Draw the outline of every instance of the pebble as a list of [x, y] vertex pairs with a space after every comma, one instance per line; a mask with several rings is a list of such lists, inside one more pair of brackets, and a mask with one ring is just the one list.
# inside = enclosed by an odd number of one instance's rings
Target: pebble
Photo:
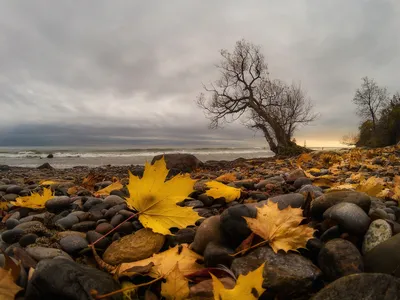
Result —
[[306, 177], [306, 176], [303, 170], [299, 169], [297, 169], [295, 170], [290, 172], [287, 177], [286, 180], [286, 182], [291, 183], [293, 183], [296, 179], [304, 177]]
[[304, 177], [299, 177], [301, 178], [296, 179], [293, 184], [293, 185], [296, 189], [300, 189], [302, 186], [307, 185], [313, 184], [312, 183], [311, 179]]
[[26, 252], [33, 258], [38, 261], [40, 261], [44, 259], [49, 259], [61, 256], [68, 259], [72, 260], [72, 258], [65, 252], [59, 249], [43, 247], [39, 246], [32, 246], [26, 248]]
[[231, 264], [234, 258], [232, 255], [234, 252], [233, 250], [229, 248], [219, 244], [213, 243], [215, 242], [212, 242], [208, 243], [206, 248], [204, 252], [204, 264], [206, 268], [211, 267], [216, 267], [221, 264], [225, 266], [230, 267]]
[[101, 234], [105, 234], [114, 228], [114, 226], [108, 223], [100, 223], [100, 224], [96, 226], [95, 231]]
[[79, 218], [77, 216], [69, 214], [69, 215], [56, 221], [55, 224], [58, 227], [62, 230], [66, 230], [71, 229], [73, 225], [77, 224], [79, 222]]
[[57, 213], [67, 209], [70, 208], [72, 203], [70, 198], [67, 196], [58, 196], [60, 197], [56, 197], [49, 200], [45, 203], [45, 206], [48, 211]]
[[364, 236], [362, 247], [362, 253], [364, 254], [366, 253], [378, 245], [387, 240], [392, 236], [392, 229], [390, 225], [384, 220], [381, 219], [377, 219], [371, 223], [365, 235]]
[[13, 229], [2, 232], [1, 239], [5, 242], [9, 244], [12, 244], [18, 242], [20, 239], [25, 233], [26, 232], [22, 229], [15, 228]]
[[184, 204], [186, 207], [199, 208], [204, 207], [204, 205], [202, 201], [198, 200], [188, 200], [190, 201], [185, 201]]
[[109, 195], [111, 196], [107, 196], [104, 200], [104, 204], [105, 203], [110, 207], [118, 205], [126, 203], [124, 202], [126, 201], [122, 198], [118, 196], [114, 195]]
[[96, 227], [96, 222], [94, 221], [82, 221], [84, 222], [80, 222], [73, 225], [71, 229], [74, 231], [88, 232], [87, 231], [97, 228]]
[[221, 229], [220, 216], [213, 216], [204, 220], [201, 224], [197, 229], [193, 243], [189, 246], [192, 250], [202, 255], [208, 243], [213, 242], [220, 243], [222, 235]]
[[278, 208], [281, 210], [286, 208], [290, 206], [294, 208], [299, 208], [303, 205], [305, 200], [303, 195], [298, 193], [291, 193], [293, 194], [288, 194], [280, 195], [272, 197], [265, 201], [261, 201], [256, 205], [260, 207], [263, 205], [268, 201], [271, 201], [275, 203], [278, 203]]
[[7, 229], [12, 229], [16, 227], [16, 226], [20, 224], [20, 223], [17, 219], [13, 219], [9, 218], [5, 223]]
[[23, 189], [23, 188], [17, 185], [11, 185], [9, 186], [8, 186], [5, 192], [7, 193], [5, 194], [19, 194]]
[[[86, 238], [89, 243], [91, 244], [98, 240], [99, 238], [103, 237], [103, 235], [94, 231], [88, 231], [86, 234]], [[98, 249], [105, 249], [111, 244], [111, 240], [108, 238], [110, 237], [106, 237], [104, 238], [95, 244], [95, 248]]]
[[69, 254], [76, 254], [80, 251], [88, 247], [88, 243], [86, 239], [82, 237], [74, 235], [70, 235], [72, 236], [67, 236], [61, 239], [59, 243], [60, 243], [62, 249]]
[[23, 247], [27, 247], [27, 246], [35, 243], [38, 237], [36, 234], [31, 233], [23, 235], [20, 239], [19, 242], [19, 244]]
[[124, 216], [122, 216], [122, 215], [118, 213], [112, 217], [110, 221], [110, 224], [115, 227], [117, 226], [125, 220]]

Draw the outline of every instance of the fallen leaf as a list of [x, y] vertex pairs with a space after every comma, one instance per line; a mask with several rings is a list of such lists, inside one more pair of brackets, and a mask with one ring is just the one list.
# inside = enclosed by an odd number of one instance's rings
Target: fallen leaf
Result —
[[21, 269], [20, 265], [15, 263], [13, 259], [3, 251], [0, 251], [3, 253], [4, 259], [4, 267], [3, 265], [4, 270], [9, 271], [10, 274], [14, 281], [15, 281], [19, 278], [21, 270]]
[[263, 280], [264, 280], [263, 275], [264, 263], [260, 267], [246, 275], [239, 275], [235, 287], [232, 289], [226, 289], [218, 278], [211, 274], [212, 279], [213, 283], [214, 299], [217, 300], [229, 300], [244, 299], [249, 300], [254, 299], [258, 299], [265, 290], [262, 286]]
[[216, 199], [220, 198], [224, 198], [226, 202], [231, 202], [239, 198], [241, 194], [241, 190], [237, 188], [231, 187], [219, 182], [215, 181], [211, 181], [206, 183], [206, 185], [209, 189], [206, 191], [206, 195], [207, 195]]
[[146, 162], [144, 173], [142, 179], [129, 172], [129, 183], [127, 186], [130, 196], [126, 201], [129, 208], [139, 211], [139, 219], [144, 227], [151, 228], [154, 232], [166, 235], [171, 234], [170, 227], [184, 228], [195, 223], [201, 217], [190, 207], [181, 207], [175, 204], [184, 200], [188, 195], [194, 191], [193, 186], [196, 181], [191, 179], [189, 174], [179, 174], [165, 182], [168, 172], [164, 158], [163, 157], [152, 165]]
[[326, 178], [317, 178], [313, 180], [313, 185], [320, 187], [333, 187], [335, 184], [335, 182], [330, 179]]
[[282, 249], [286, 252], [290, 250], [296, 251], [300, 248], [306, 248], [306, 244], [309, 239], [313, 238], [314, 229], [306, 225], [299, 225], [304, 218], [302, 209], [289, 207], [279, 211], [278, 204], [271, 201], [269, 201], [264, 205], [257, 209], [257, 214], [256, 218], [244, 217], [250, 229], [255, 233], [267, 241], [275, 253]]
[[118, 272], [120, 277], [125, 275], [129, 276], [129, 269], [139, 266], [145, 266], [152, 262], [154, 265], [151, 269], [148, 275], [154, 278], [163, 277], [173, 270], [176, 264], [178, 264], [179, 269], [184, 275], [192, 273], [201, 269], [203, 267], [195, 261], [203, 259], [202, 257], [196, 253], [189, 249], [187, 244], [181, 244], [165, 251], [157, 254], [153, 254], [153, 256], [149, 258], [142, 260], [134, 262], [121, 264]]
[[246, 249], [250, 249], [251, 246], [254, 238], [255, 234], [252, 232], [246, 239], [242, 241], [242, 242], [235, 250], [235, 252], [239, 252], [244, 250]]
[[385, 188], [384, 185], [385, 184], [382, 178], [373, 177], [369, 177], [368, 180], [361, 182], [359, 185], [356, 189], [357, 191], [366, 193], [370, 196], [376, 197], [381, 191]]
[[313, 160], [312, 156], [308, 153], [304, 153], [302, 154], [297, 158], [296, 162], [297, 166], [301, 167], [304, 163], [307, 163]]
[[50, 189], [46, 188], [44, 188], [41, 196], [39, 193], [33, 193], [29, 196], [19, 197], [15, 199], [17, 200], [9, 202], [14, 206], [23, 207], [25, 207], [35, 209], [40, 209], [45, 207], [45, 203], [49, 200], [54, 197], [54, 193]]
[[1, 198], [0, 199], [0, 211], [7, 211], [8, 209], [8, 202], [7, 202]]
[[395, 176], [394, 179], [394, 190], [393, 188], [394, 196], [393, 194], [392, 198], [400, 203], [400, 176]]
[[172, 271], [166, 275], [166, 282], [161, 284], [161, 295], [165, 297], [168, 300], [180, 300], [187, 299], [189, 295], [189, 290], [188, 281], [179, 269], [178, 265], [176, 264]]
[[123, 281], [121, 285], [121, 289], [128, 289], [129, 287], [129, 290], [126, 290], [122, 292], [122, 299], [125, 300], [133, 300], [137, 299], [136, 294], [137, 290], [136, 286], [132, 283], [128, 281]]
[[68, 188], [67, 193], [70, 195], [74, 195], [79, 191], [79, 187], [75, 186]]
[[95, 196], [106, 196], [110, 195], [110, 193], [114, 190], [119, 190], [123, 188], [123, 186], [120, 181], [117, 181], [94, 193]]
[[15, 284], [13, 280], [13, 278], [9, 271], [6, 270], [2, 268], [0, 268], [0, 299], [3, 300], [14, 300], [17, 293], [22, 290], [22, 288]]
[[215, 179], [216, 181], [225, 182], [229, 182], [236, 181], [237, 179], [235, 174], [233, 173], [227, 173], [225, 174], [220, 176]]
[[103, 175], [95, 173], [94, 171], [90, 171], [88, 175], [87, 176], [83, 178], [81, 186], [88, 190], [94, 190], [94, 187], [97, 182], [99, 182], [103, 181], [104, 177]]
[[39, 184], [43, 186], [49, 186], [55, 184], [59, 183], [58, 182], [53, 180], [41, 180]]

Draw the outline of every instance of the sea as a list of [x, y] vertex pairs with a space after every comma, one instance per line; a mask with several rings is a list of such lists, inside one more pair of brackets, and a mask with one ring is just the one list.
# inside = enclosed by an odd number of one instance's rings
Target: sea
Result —
[[[239, 158], [251, 158], [270, 157], [275, 155], [267, 148], [258, 147], [252, 148], [158, 148], [96, 147], [28, 147], [22, 148], [4, 147], [0, 147], [0, 165], [5, 165], [23, 167], [37, 167], [48, 161], [54, 168], [70, 168], [76, 166], [85, 166], [94, 167], [106, 165], [143, 165], [147, 161], [151, 161], [153, 157], [160, 154], [177, 153], [189, 153], [194, 155], [202, 161], [213, 160], [233, 160]], [[47, 158], [48, 154], [53, 154], [53, 158]]]

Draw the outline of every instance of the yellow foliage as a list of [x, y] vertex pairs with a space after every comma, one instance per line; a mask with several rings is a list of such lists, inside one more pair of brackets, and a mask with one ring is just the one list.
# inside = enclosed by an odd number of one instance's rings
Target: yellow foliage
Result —
[[367, 179], [369, 180], [364, 181], [361, 183], [359, 185], [356, 189], [357, 191], [366, 193], [370, 196], [376, 197], [385, 187], [384, 186], [385, 184], [382, 178], [372, 177], [371, 177]]
[[191, 207], [181, 207], [175, 204], [184, 200], [187, 196], [195, 190], [193, 188], [195, 181], [191, 179], [189, 174], [180, 174], [165, 182], [169, 170], [166, 168], [166, 164], [164, 157], [151, 165], [146, 162], [144, 173], [142, 179], [129, 172], [129, 183], [127, 187], [129, 191], [130, 197], [126, 199], [128, 207], [139, 212], [139, 219], [143, 226], [147, 228], [151, 228], [154, 232], [164, 234], [170, 234], [170, 227], [184, 228], [195, 223], [201, 217]]
[[195, 262], [199, 259], [203, 258], [198, 254], [189, 249], [187, 244], [181, 244], [165, 251], [157, 254], [153, 254], [153, 256], [149, 258], [142, 260], [134, 262], [126, 263], [122, 263], [118, 269], [114, 273], [118, 270], [119, 277], [125, 275], [129, 276], [130, 272], [129, 269], [140, 266], [145, 266], [151, 263], [154, 264], [151, 269], [148, 275], [154, 278], [163, 277], [170, 273], [175, 267], [177, 264], [181, 273], [185, 275], [190, 274], [202, 269], [202, 266]]
[[308, 153], [305, 153], [301, 154], [297, 159], [296, 161], [297, 167], [298, 165], [301, 169], [302, 164], [307, 163], [313, 160], [312, 156], [310, 156], [312, 155]]
[[0, 268], [0, 299], [3, 300], [14, 300], [17, 293], [22, 290], [22, 288], [15, 284], [13, 278], [11, 274], [11, 270], [6, 270], [2, 268]]
[[265, 290], [262, 286], [263, 280], [263, 271], [265, 263], [260, 266], [260, 267], [246, 275], [239, 275], [235, 287], [232, 289], [226, 289], [219, 279], [210, 273], [213, 283], [214, 300], [230, 300], [245, 299], [247, 300], [258, 299]]
[[233, 173], [228, 173], [223, 175], [222, 175], [218, 177], [215, 179], [216, 181], [225, 182], [232, 182], [236, 180], [237, 180], [236, 175]]
[[224, 198], [226, 202], [231, 202], [239, 198], [241, 194], [241, 190], [237, 188], [231, 187], [216, 181], [211, 181], [206, 183], [206, 186], [210, 189], [206, 191], [206, 195], [215, 198], [213, 199]]
[[59, 183], [57, 181], [49, 180], [42, 180], [41, 182], [40, 180], [40, 185], [44, 186], [48, 186]]
[[393, 188], [394, 195], [391, 197], [394, 199], [399, 202], [400, 202], [400, 176], [395, 176], [394, 179], [394, 190]]
[[45, 207], [45, 203], [49, 200], [54, 197], [54, 193], [49, 189], [44, 187], [42, 195], [38, 194], [40, 193], [33, 193], [29, 196], [19, 197], [15, 199], [17, 200], [9, 202], [14, 206], [23, 207], [25, 207], [35, 209], [40, 209]]
[[327, 178], [319, 177], [321, 178], [317, 178], [313, 181], [313, 185], [320, 187], [333, 187], [335, 184], [335, 182], [328, 178]]
[[296, 251], [300, 248], [305, 248], [307, 241], [313, 237], [314, 229], [313, 229], [306, 225], [299, 225], [303, 219], [302, 209], [289, 207], [279, 211], [278, 204], [271, 201], [268, 201], [265, 205], [260, 208], [257, 208], [257, 217], [255, 218], [244, 217], [249, 227], [253, 232], [261, 237], [268, 242], [275, 253], [282, 249], [286, 252], [290, 250]]
[[95, 196], [106, 196], [110, 195], [110, 193], [114, 190], [120, 190], [123, 186], [120, 181], [117, 181], [94, 193]]
[[188, 281], [179, 269], [177, 263], [174, 268], [171, 272], [167, 274], [166, 278], [166, 282], [161, 284], [161, 295], [165, 297], [168, 300], [183, 300], [188, 298], [189, 294], [189, 290]]

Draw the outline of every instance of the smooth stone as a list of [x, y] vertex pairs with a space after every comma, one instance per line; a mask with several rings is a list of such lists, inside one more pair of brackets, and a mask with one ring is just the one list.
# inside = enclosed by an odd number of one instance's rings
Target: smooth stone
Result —
[[384, 220], [381, 219], [377, 219], [371, 223], [365, 235], [364, 234], [364, 238], [362, 246], [362, 253], [364, 254], [371, 250], [378, 245], [392, 237], [392, 229], [390, 225]]
[[340, 237], [342, 233], [338, 225], [336, 225], [331, 227], [325, 231], [323, 233], [320, 237], [320, 240], [323, 242], [328, 242], [328, 241], [333, 239], [338, 238]]
[[199, 200], [204, 204], [204, 206], [208, 207], [212, 205], [214, 200], [212, 199], [214, 198], [210, 197], [204, 193], [202, 194], [201, 194], [196, 198]]
[[322, 189], [319, 187], [312, 185], [303, 185], [298, 192], [299, 193], [305, 195], [309, 192], [314, 200], [316, 198], [323, 195]]
[[21, 216], [20, 212], [18, 211], [14, 212], [8, 219], [11, 219], [20, 220]]
[[331, 192], [323, 195], [314, 199], [311, 203], [311, 213], [312, 217], [318, 220], [322, 218], [324, 212], [331, 207], [339, 203], [352, 203], [357, 205], [361, 208], [368, 214], [371, 204], [371, 199], [367, 194], [353, 191], [334, 191], [336, 192]]
[[322, 289], [311, 298], [311, 300], [400, 300], [400, 279], [386, 274], [370, 273], [372, 274], [364, 273], [359, 273], [346, 276], [339, 279], [328, 285]]
[[65, 217], [60, 219], [55, 222], [55, 225], [62, 230], [66, 230], [71, 229], [73, 225], [77, 224], [79, 222], [79, 218], [77, 216], [73, 215], [69, 215]]
[[301, 208], [304, 203], [305, 199], [303, 195], [298, 193], [294, 193], [290, 194], [285, 194], [272, 197], [267, 200], [261, 201], [256, 206], [260, 207], [267, 203], [269, 201], [271, 201], [275, 203], [278, 203], [278, 208], [281, 210], [286, 208], [290, 206], [294, 208]]
[[7, 202], [13, 201], [17, 200], [15, 199], [19, 197], [19, 195], [17, 194], [5, 194], [7, 195], [3, 195], [2, 198], [3, 200]]
[[73, 225], [71, 229], [74, 231], [77, 231], [86, 232], [90, 230], [95, 229], [96, 225], [96, 222], [94, 221], [82, 221], [84, 222], [80, 222]]
[[86, 236], [86, 234], [82, 232], [74, 231], [60, 231], [62, 232], [57, 232], [56, 237], [57, 235], [58, 239], [61, 239], [68, 236], [79, 236], [85, 238]]
[[293, 184], [293, 185], [296, 189], [300, 189], [301, 187], [305, 185], [309, 185], [312, 184], [312, 180], [308, 178], [304, 177], [299, 177], [301, 178], [296, 179]]
[[18, 261], [20, 261], [22, 266], [26, 269], [32, 268], [36, 268], [37, 262], [36, 260], [35, 260], [31, 257], [29, 255], [24, 249], [20, 248], [16, 248], [14, 251], [14, 258]]
[[199, 208], [204, 207], [204, 205], [202, 201], [198, 200], [188, 200], [190, 201], [185, 201], [184, 204], [186, 207]]
[[23, 189], [23, 188], [17, 185], [11, 185], [5, 190], [6, 194], [19, 194]]
[[46, 209], [51, 212], [57, 213], [70, 208], [72, 203], [72, 201], [70, 197], [66, 196], [58, 196], [47, 201], [45, 204]]
[[154, 232], [150, 229], [145, 228], [140, 230], [133, 234], [128, 235], [123, 237], [117, 241], [113, 242], [107, 249], [103, 255], [103, 260], [107, 263], [112, 265], [116, 265], [125, 262], [132, 262], [147, 258], [160, 251], [165, 241], [165, 236]]
[[[102, 199], [90, 197], [88, 200], [87, 199], [83, 205], [83, 209], [84, 211], [88, 211], [97, 204], [102, 204], [103, 202], [103, 200]], [[106, 203], [105, 206], [107, 205]]]
[[195, 235], [194, 240], [190, 247], [192, 250], [202, 255], [208, 243], [213, 242], [220, 243], [222, 235], [220, 225], [220, 216], [213, 216], [204, 220], [198, 228]]
[[207, 244], [207, 246], [204, 252], [204, 264], [206, 268], [211, 267], [216, 267], [220, 264], [230, 267], [231, 264], [234, 258], [232, 255], [234, 252], [233, 250], [224, 246], [212, 242]]
[[25, 233], [25, 231], [21, 229], [16, 228], [2, 232], [1, 239], [5, 242], [9, 244], [12, 244], [18, 242], [20, 239]]
[[20, 224], [20, 223], [17, 219], [13, 219], [9, 218], [5, 223], [7, 229], [12, 229], [16, 227], [16, 226]]
[[279, 299], [292, 299], [300, 295], [307, 294], [312, 288], [316, 281], [320, 278], [322, 274], [319, 268], [313, 264], [310, 260], [298, 254], [290, 252], [286, 253], [282, 252], [275, 253], [270, 247], [260, 247], [251, 252], [244, 257], [236, 258], [232, 261], [231, 269], [237, 278], [241, 274], [245, 274], [258, 268], [261, 264], [265, 263], [263, 275], [263, 287], [268, 289], [268, 291], [277, 295]]
[[387, 207], [391, 207], [392, 206], [397, 207], [398, 205], [399, 204], [395, 201], [387, 201], [383, 204]]
[[100, 224], [96, 226], [95, 231], [101, 234], [105, 234], [112, 230], [113, 228], [114, 230], [114, 226], [108, 223], [100, 223]]
[[25, 249], [28, 254], [33, 258], [38, 261], [40, 261], [44, 259], [49, 259], [54, 258], [60, 256], [64, 257], [68, 259], [72, 259], [67, 253], [59, 249], [43, 247], [39, 246], [30, 246], [32, 247], [28, 247]]
[[[91, 244], [98, 240], [99, 238], [103, 237], [103, 235], [94, 231], [88, 231], [86, 234], [86, 240]], [[96, 249], [100, 249], [104, 250], [105, 249], [111, 244], [111, 239], [110, 241], [109, 237], [106, 237], [96, 243], [95, 246]]]
[[286, 180], [286, 182], [291, 183], [293, 183], [296, 179], [304, 177], [306, 177], [306, 175], [303, 170], [299, 169], [297, 169], [295, 170], [290, 172], [287, 177]]
[[236, 205], [225, 210], [220, 216], [220, 226], [223, 240], [225, 241], [223, 243], [232, 248], [235, 249], [252, 233], [247, 224], [246, 220], [242, 217], [249, 217], [256, 218], [257, 211], [255, 207], [244, 205]]
[[279, 176], [275, 176], [267, 178], [263, 180], [262, 180], [256, 184], [255, 183], [255, 188], [257, 189], [261, 189], [265, 187], [265, 186], [270, 184], [278, 186], [279, 186], [286, 182], [285, 181], [283, 177]]
[[364, 264], [366, 272], [383, 273], [390, 274], [400, 278], [400, 250], [400, 233], [395, 235], [383, 242], [373, 248], [364, 255]]
[[118, 228], [116, 228], [116, 232], [123, 234], [130, 234], [134, 231], [134, 227], [132, 223], [130, 222], [126, 222], [122, 224], [119, 224]]
[[126, 218], [128, 218], [132, 216], [133, 214], [134, 216], [134, 212], [126, 210], [120, 210], [118, 213]]
[[40, 235], [47, 235], [49, 234], [49, 230], [39, 221], [32, 221], [28, 222], [25, 222], [20, 224], [15, 227], [15, 229], [21, 229], [25, 231], [25, 233], [34, 233]]
[[27, 247], [27, 246], [35, 243], [38, 237], [36, 234], [30, 233], [25, 235], [20, 238], [19, 243], [22, 247]]
[[112, 217], [110, 221], [110, 224], [115, 227], [117, 226], [125, 220], [124, 216], [122, 216], [122, 215], [118, 213]]
[[179, 244], [184, 244], [182, 243], [190, 244], [194, 241], [196, 233], [196, 230], [192, 228], [184, 228], [179, 230], [173, 235], [168, 235], [167, 238], [167, 244], [171, 247], [173, 247]]
[[378, 219], [389, 219], [389, 215], [388, 214], [384, 209], [378, 208], [376, 209], [375, 210], [371, 212], [371, 218]]
[[[25, 296], [25, 300], [50, 299], [67, 299], [92, 300], [91, 291], [96, 290], [100, 295], [112, 292], [121, 288], [112, 277], [112, 276], [95, 268], [76, 263], [65, 259], [58, 258], [50, 260], [43, 260], [39, 262], [27, 287]], [[122, 300], [122, 294], [118, 294], [107, 298], [114, 300]]]
[[166, 163], [167, 170], [176, 169], [181, 172], [191, 172], [196, 169], [202, 166], [202, 162], [193, 155], [191, 154], [177, 153], [173, 153], [171, 154], [164, 154], [153, 157], [151, 164], [153, 164], [158, 160], [160, 160], [163, 156]]
[[60, 244], [62, 249], [69, 254], [75, 254], [84, 249], [88, 247], [88, 243], [86, 239], [82, 237], [78, 236], [71, 235], [63, 238], [59, 241]]
[[356, 247], [350, 242], [346, 240], [342, 239], [333, 239], [325, 244], [319, 253], [318, 258], [318, 264], [323, 273], [325, 278], [330, 281], [333, 281], [341, 277], [352, 274], [357, 273], [363, 272], [364, 269], [362, 256]]
[[110, 219], [121, 210], [125, 210], [127, 207], [127, 205], [125, 204], [121, 204], [114, 206], [107, 210], [107, 211], [104, 216], [105, 218]]
[[342, 202], [331, 207], [325, 211], [323, 215], [324, 219], [329, 219], [335, 221], [343, 232], [347, 232], [351, 234], [359, 235], [363, 235], [367, 230], [370, 224], [370, 219], [366, 213], [358, 206], [352, 203]]
[[46, 163], [43, 164], [37, 167], [37, 169], [41, 169], [43, 170], [45, 169], [50, 170], [54, 169], [50, 164], [46, 162]]

